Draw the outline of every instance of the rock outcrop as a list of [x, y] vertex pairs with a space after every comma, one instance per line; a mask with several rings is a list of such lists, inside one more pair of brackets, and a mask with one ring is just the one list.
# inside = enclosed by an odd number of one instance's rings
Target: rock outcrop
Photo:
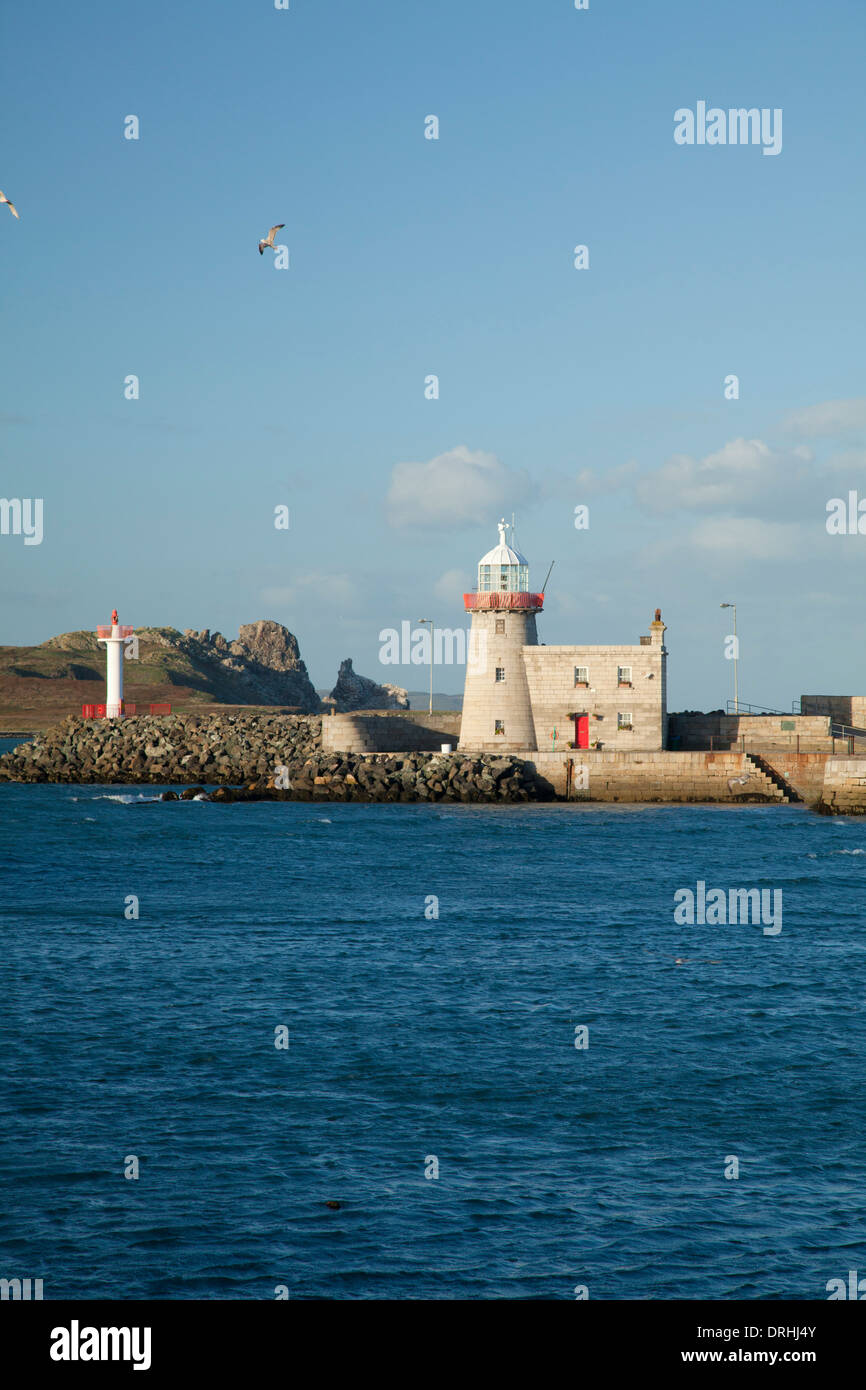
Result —
[[[274, 704], [294, 707], [305, 713], [320, 712], [322, 704], [309, 678], [305, 664], [301, 659], [297, 638], [286, 628], [273, 620], [259, 620], [240, 627], [238, 639], [229, 643], [221, 633], [188, 629], [181, 633], [174, 629], [145, 629], [139, 634], [140, 642], [148, 638], [161, 646], [181, 654], [192, 668], [200, 683], [209, 682], [215, 699], [228, 703]], [[189, 678], [184, 670], [176, 676], [170, 672], [169, 679], [172, 684], [189, 684]]]
[[[270, 670], [280, 672], [295, 672], [306, 669], [300, 658], [299, 646], [296, 637], [280, 624], [272, 620], [260, 620], [240, 626], [238, 640], [229, 644], [228, 649], [232, 654], [245, 657]], [[222, 635], [217, 632], [214, 641]]]
[[355, 673], [351, 657], [341, 663], [336, 683], [328, 698], [328, 703], [333, 703], [338, 714], [360, 710], [410, 709], [407, 690], [389, 683], [381, 684]]

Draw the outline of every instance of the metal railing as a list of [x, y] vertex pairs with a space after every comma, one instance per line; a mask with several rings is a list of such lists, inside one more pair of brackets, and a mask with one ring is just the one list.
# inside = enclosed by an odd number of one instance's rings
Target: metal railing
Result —
[[530, 609], [539, 611], [543, 608], [544, 596], [539, 593], [508, 591], [494, 591], [486, 592], [464, 593], [464, 604], [466, 611], [489, 610], [515, 610]]
[[841, 724], [831, 721], [830, 731], [833, 738], [843, 738], [852, 741], [855, 739], [866, 739], [866, 730]]
[[778, 715], [782, 717], [788, 717], [788, 711], [784, 711], [777, 708], [747, 703], [741, 700], [736, 701], [732, 698], [728, 698], [725, 711], [730, 714], [765, 715]]
[[[87, 703], [82, 705], [82, 717], [86, 719], [104, 719], [106, 715], [106, 703]], [[165, 702], [163, 703], [149, 703], [149, 715], [169, 715], [172, 711], [172, 703]], [[138, 714], [137, 703], [123, 701], [121, 708], [121, 717], [133, 717]]]

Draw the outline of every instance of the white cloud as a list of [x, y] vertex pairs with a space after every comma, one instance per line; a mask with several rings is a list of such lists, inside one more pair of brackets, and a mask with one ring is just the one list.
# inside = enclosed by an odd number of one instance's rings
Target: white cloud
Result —
[[702, 521], [695, 526], [686, 539], [686, 543], [703, 554], [734, 561], [749, 559], [764, 560], [790, 559], [803, 552], [803, 529], [796, 523], [768, 522], [752, 517], [719, 517]]
[[784, 452], [775, 451], [763, 441], [738, 438], [727, 443], [719, 450], [698, 460], [686, 455], [674, 455], [655, 471], [641, 476], [635, 484], [635, 499], [648, 510], [657, 513], [679, 510], [721, 509], [738, 512], [753, 509], [756, 503], [769, 500], [775, 512], [795, 483], [809, 478], [811, 455], [807, 448]]
[[750, 564], [767, 562], [780, 567], [780, 572], [788, 572], [791, 564], [800, 561], [817, 562], [821, 557], [824, 532], [823, 511], [808, 523], [726, 515], [667, 525], [664, 533], [649, 541], [635, 558], [636, 566], [651, 574], [657, 584], [661, 566], [677, 577], [676, 584], [681, 584], [684, 571], [689, 572], [697, 583], [700, 575], [745, 575]]
[[848, 449], [829, 458], [824, 465], [824, 472], [830, 479], [835, 473], [849, 477], [852, 486], [861, 485], [866, 477], [866, 449]]
[[386, 503], [388, 521], [394, 527], [411, 526], [463, 527], [493, 523], [501, 512], [509, 512], [528, 499], [533, 491], [526, 471], [509, 469], [492, 453], [472, 450], [460, 445], [425, 462], [402, 462], [393, 467]]
[[806, 438], [833, 438], [860, 435], [866, 430], [866, 397], [823, 402], [801, 410], [787, 413], [783, 421], [783, 428], [790, 433]]

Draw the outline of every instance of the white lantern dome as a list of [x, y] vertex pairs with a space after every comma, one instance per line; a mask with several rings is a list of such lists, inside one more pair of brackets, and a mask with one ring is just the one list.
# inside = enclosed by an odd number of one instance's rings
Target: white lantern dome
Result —
[[499, 543], [484, 555], [478, 565], [478, 592], [527, 592], [529, 587], [528, 562], [520, 552], [506, 542], [507, 524], [503, 518], [498, 524], [499, 536]]

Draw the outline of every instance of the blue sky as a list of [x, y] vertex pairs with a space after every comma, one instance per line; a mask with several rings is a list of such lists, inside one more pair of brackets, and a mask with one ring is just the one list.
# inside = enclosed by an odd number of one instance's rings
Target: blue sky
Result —
[[[626, 3], [596, 0], [582, 13], [569, 0], [293, 1], [227, 3], [20, 5], [3, 18], [4, 135], [0, 185], [22, 216], [0, 209], [4, 337], [2, 496], [44, 498], [43, 544], [0, 535], [0, 642], [27, 643], [105, 620], [115, 604], [126, 622], [236, 631], [240, 623], [270, 616], [293, 630], [316, 685], [330, 686], [345, 655], [366, 675], [423, 689], [424, 672], [379, 664], [379, 630], [424, 616], [450, 628], [466, 622], [460, 599], [503, 514], [518, 513], [518, 538], [538, 586], [555, 558], [540, 635], [547, 643], [636, 641], [659, 605], [669, 629], [671, 708], [717, 708], [733, 692], [722, 600], [738, 602], [741, 698], [786, 708], [799, 693], [866, 693], [861, 594], [866, 535], [828, 536], [826, 501], [865, 487], [862, 69], [866, 16], [861, 0]], [[783, 109], [783, 148], [676, 146], [673, 112], [697, 104]], [[284, 222], [290, 270], [255, 249], [272, 222]], [[590, 505], [590, 530], [574, 530], [574, 505]], [[462, 672], [438, 673], [437, 688], [459, 691]], [[573, 269], [574, 245], [589, 245], [590, 269]], [[276, 505], [291, 507], [290, 531], [273, 528]], [[126, 115], [140, 117], [140, 140], [122, 138]], [[124, 400], [124, 378], [140, 377], [140, 400]], [[723, 398], [728, 373], [740, 377], [740, 399]], [[439, 141], [423, 138], [428, 114], [440, 118]], [[424, 399], [427, 375], [440, 377], [439, 400]]]

